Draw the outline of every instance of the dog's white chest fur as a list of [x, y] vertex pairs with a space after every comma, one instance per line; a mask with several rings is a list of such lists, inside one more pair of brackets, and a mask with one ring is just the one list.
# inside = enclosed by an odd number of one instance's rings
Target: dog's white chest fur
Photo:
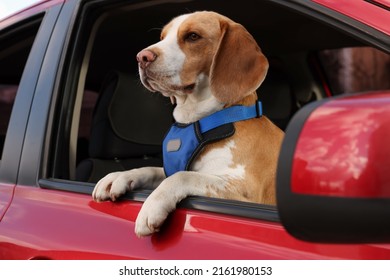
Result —
[[217, 176], [226, 176], [230, 178], [237, 179], [241, 179], [245, 177], [245, 166], [242, 164], [238, 164], [234, 162], [233, 154], [233, 150], [236, 148], [234, 140], [228, 140], [225, 145], [219, 148], [215, 148], [209, 151], [205, 154], [200, 157], [199, 160], [195, 161], [193, 165], [193, 170], [202, 173], [209, 174], [213, 174]]

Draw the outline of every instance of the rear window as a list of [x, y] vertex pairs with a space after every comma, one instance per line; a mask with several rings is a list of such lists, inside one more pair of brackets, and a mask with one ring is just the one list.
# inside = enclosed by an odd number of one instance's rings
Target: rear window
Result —
[[389, 77], [390, 69], [390, 57], [389, 55], [371, 47], [357, 47], [353, 48], [345, 48], [334, 50], [327, 50], [320, 52], [320, 59], [323, 66], [326, 77], [331, 88], [332, 94], [337, 95], [347, 93], [381, 90], [390, 89], [390, 81]]

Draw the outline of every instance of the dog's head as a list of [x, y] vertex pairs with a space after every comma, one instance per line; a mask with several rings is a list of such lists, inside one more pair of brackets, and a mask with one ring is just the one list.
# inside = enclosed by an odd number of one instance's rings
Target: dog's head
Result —
[[255, 91], [263, 81], [266, 75], [268, 67], [268, 62], [254, 39], [243, 26], [219, 14], [212, 12], [197, 12], [184, 15], [175, 18], [163, 28], [161, 35], [161, 41], [139, 52], [137, 56], [141, 80], [145, 87], [152, 91], [159, 91], [165, 96], [178, 98], [188, 95], [202, 95], [202, 99], [206, 99], [211, 95], [220, 103], [226, 105], [234, 104]]

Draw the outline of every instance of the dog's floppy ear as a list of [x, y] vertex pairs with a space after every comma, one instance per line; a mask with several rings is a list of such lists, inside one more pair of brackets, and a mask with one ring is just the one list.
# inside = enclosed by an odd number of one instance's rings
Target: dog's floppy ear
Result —
[[218, 49], [213, 59], [210, 75], [210, 83], [212, 92], [217, 99], [221, 102], [230, 105], [235, 103], [256, 90], [261, 84], [265, 78], [268, 68], [268, 62], [254, 39], [242, 25], [228, 21], [221, 21], [222, 35]]

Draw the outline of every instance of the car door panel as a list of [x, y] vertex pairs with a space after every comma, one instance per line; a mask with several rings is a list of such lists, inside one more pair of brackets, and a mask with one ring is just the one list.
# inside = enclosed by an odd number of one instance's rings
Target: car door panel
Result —
[[135, 220], [141, 206], [139, 202], [123, 200], [118, 202], [95, 203], [89, 194], [84, 194], [22, 186], [17, 186], [14, 199], [2, 222], [3, 237], [1, 243], [3, 257], [10, 259], [318, 259], [341, 258], [353, 259], [358, 258], [389, 258], [389, 249], [384, 246], [362, 245], [331, 245], [308, 243], [292, 238], [279, 223], [231, 216], [196, 210], [178, 209], [170, 215], [160, 232], [149, 237], [138, 239], [134, 233]]

